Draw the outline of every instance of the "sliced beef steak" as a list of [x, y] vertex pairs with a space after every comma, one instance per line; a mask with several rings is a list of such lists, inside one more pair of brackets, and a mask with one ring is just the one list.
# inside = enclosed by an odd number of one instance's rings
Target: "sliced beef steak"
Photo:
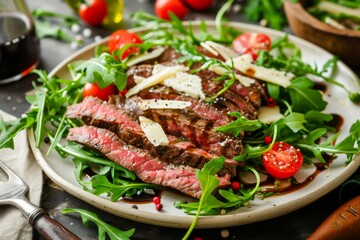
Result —
[[[199, 182], [196, 177], [194, 168], [186, 166], [175, 166], [164, 162], [154, 157], [147, 151], [127, 144], [119, 138], [112, 132], [106, 129], [98, 128], [90, 126], [84, 126], [70, 129], [67, 139], [94, 149], [102, 153], [111, 160], [133, 172], [144, 182], [156, 184], [175, 189], [196, 198], [201, 198], [201, 187]], [[219, 187], [228, 187], [230, 184], [230, 178], [228, 174], [223, 177], [220, 177], [220, 183]]]
[[[263, 89], [261, 84], [255, 80], [255, 82], [252, 86], [248, 87], [244, 87], [238, 82], [234, 83], [232, 87], [223, 93], [218, 100], [223, 102], [223, 107], [228, 111], [232, 112], [236, 111], [239, 112], [249, 119], [256, 119], [258, 115], [258, 109], [260, 105], [262, 93]], [[223, 89], [223, 85], [213, 80], [220, 76], [209, 70], [203, 70], [195, 74], [197, 74], [202, 80], [202, 84], [203, 90], [207, 96], [213, 96]], [[144, 64], [146, 65], [141, 65], [130, 68], [127, 72], [128, 79], [128, 83], [127, 87], [130, 88], [135, 85], [134, 80], [134, 75], [146, 78], [151, 76], [152, 74], [153, 65], [148, 65]], [[138, 95], [147, 99], [145, 92], [152, 92], [152, 89], [145, 89]], [[165, 99], [165, 94], [163, 94], [163, 98], [161, 99]], [[173, 95], [168, 97], [170, 98], [175, 96]], [[165, 87], [161, 89], [166, 90]]]
[[214, 122], [208, 120], [200, 117], [195, 112], [184, 109], [150, 109], [143, 111], [137, 108], [138, 104], [137, 103], [143, 100], [137, 96], [127, 99], [121, 96], [116, 96], [120, 100], [116, 100], [117, 106], [120, 109], [125, 109], [130, 114], [137, 118], [140, 116], [145, 116], [160, 124], [165, 131], [169, 134], [185, 138], [191, 141], [195, 146], [215, 155], [224, 156], [227, 158], [232, 158], [243, 153], [242, 142], [240, 138], [235, 138], [231, 135], [226, 133], [216, 131], [215, 128]]
[[[147, 138], [140, 127], [137, 121], [132, 118], [125, 110], [125, 108], [118, 108], [114, 105], [103, 101], [94, 97], [87, 97], [80, 103], [68, 107], [66, 115], [69, 118], [83, 119], [87, 124], [108, 129], [116, 134], [124, 141], [128, 144], [145, 149], [155, 156], [165, 161], [178, 165], [186, 165], [197, 168], [202, 168], [205, 163], [218, 156], [210, 153], [194, 146], [193, 144], [178, 137], [168, 135], [168, 138], [171, 144], [164, 146], [154, 146]], [[228, 173], [232, 175], [236, 175], [236, 167], [238, 163], [232, 160], [227, 160], [223, 169], [219, 172], [219, 176]]]
[[232, 120], [230, 116], [228, 115], [229, 109], [223, 106], [216, 103], [210, 104], [204, 102], [204, 101], [200, 100], [187, 96], [181, 94], [169, 87], [163, 86], [144, 90], [139, 92], [138, 96], [144, 99], [154, 99], [175, 100], [192, 102], [188, 109], [192, 110], [199, 116], [214, 122], [215, 124], [221, 126], [230, 123]]

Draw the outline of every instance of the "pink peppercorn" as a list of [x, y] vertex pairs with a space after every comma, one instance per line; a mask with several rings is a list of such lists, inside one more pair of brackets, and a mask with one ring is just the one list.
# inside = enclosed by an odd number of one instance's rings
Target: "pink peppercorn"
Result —
[[271, 143], [273, 139], [269, 136], [265, 136], [264, 139], [265, 144], [270, 144]]
[[156, 209], [157, 211], [161, 211], [163, 209], [163, 205], [160, 203], [158, 204], [156, 204]]
[[161, 198], [159, 196], [155, 196], [155, 198], [154, 196], [152, 200], [155, 205], [162, 203], [161, 202]]
[[234, 192], [235, 192], [239, 191], [240, 187], [240, 183], [236, 181], [235, 181], [231, 183], [231, 187]]
[[271, 108], [276, 106], [277, 102], [276, 104], [276, 100], [270, 97], [269, 97], [267, 101], [267, 106]]

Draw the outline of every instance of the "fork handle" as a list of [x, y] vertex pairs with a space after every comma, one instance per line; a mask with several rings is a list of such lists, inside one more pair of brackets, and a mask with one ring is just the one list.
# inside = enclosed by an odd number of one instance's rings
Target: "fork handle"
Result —
[[62, 225], [62, 224], [51, 218], [41, 209], [39, 209], [36, 213], [32, 214], [29, 218], [29, 223], [38, 231], [41, 236], [48, 240], [65, 240], [63, 239], [72, 240], [80, 240], [80, 238], [78, 237]]

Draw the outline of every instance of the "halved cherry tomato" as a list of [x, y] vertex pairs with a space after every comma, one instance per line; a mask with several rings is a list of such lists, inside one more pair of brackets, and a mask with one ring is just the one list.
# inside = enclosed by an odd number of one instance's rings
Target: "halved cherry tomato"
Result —
[[302, 165], [303, 161], [303, 156], [301, 152], [289, 144], [284, 142], [275, 142], [271, 150], [262, 155], [262, 160], [263, 164], [267, 172], [272, 176], [278, 179], [288, 178], [292, 176], [299, 170]]
[[109, 96], [115, 94], [115, 91], [116, 89], [114, 85], [110, 85], [102, 89], [99, 87], [97, 83], [91, 83], [87, 82], [84, 87], [83, 92], [83, 97], [92, 96], [94, 96], [106, 101], [108, 100]]
[[157, 16], [161, 18], [166, 20], [170, 20], [169, 13], [169, 12], [173, 12], [179, 19], [182, 19], [188, 12], [188, 8], [180, 1], [182, 0], [156, 0], [155, 5], [155, 12]]
[[262, 50], [269, 50], [271, 47], [271, 41], [270, 37], [265, 34], [259, 33], [252, 33], [249, 32], [241, 34], [232, 42], [233, 49], [238, 53], [241, 54], [251, 54], [252, 56], [255, 61], [257, 57], [257, 53], [261, 51]]
[[206, 10], [212, 6], [213, 0], [184, 0], [185, 3], [191, 8], [195, 10], [202, 11]]
[[[110, 53], [112, 53], [116, 50], [121, 48], [126, 44], [133, 44], [142, 43], [143, 41], [134, 33], [132, 33], [126, 30], [117, 30], [111, 34], [108, 43], [108, 45]], [[122, 56], [122, 59], [124, 59], [130, 55], [136, 53], [140, 51], [139, 47], [130, 47], [125, 50], [125, 51]]]
[[78, 10], [79, 15], [83, 21], [89, 25], [94, 26], [99, 26], [107, 15], [107, 8], [106, 1], [104, 0], [89, 0], [89, 4], [85, 3], [81, 3]]

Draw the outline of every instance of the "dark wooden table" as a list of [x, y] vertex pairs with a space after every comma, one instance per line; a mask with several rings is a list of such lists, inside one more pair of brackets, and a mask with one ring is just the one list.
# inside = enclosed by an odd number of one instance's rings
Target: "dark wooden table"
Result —
[[[133, 239], [159, 239], [166, 240], [181, 239], [184, 235], [187, 229], [176, 229], [154, 226], [140, 223], [121, 218], [100, 210], [74, 197], [55, 185], [55, 184], [44, 175], [44, 182], [41, 206], [49, 212], [50, 216], [57, 220], [74, 232], [82, 239], [97, 239], [97, 227], [91, 223], [87, 229], [82, 224], [80, 218], [61, 214], [61, 210], [66, 207], [83, 208], [96, 213], [103, 219], [110, 224], [124, 230], [132, 228], [136, 228]], [[333, 191], [316, 201], [301, 209], [277, 218], [257, 223], [234, 227], [227, 228], [230, 234], [228, 239], [306, 239], [328, 215], [341, 204], [338, 197], [340, 186]], [[29, 106], [24, 97], [26, 92], [32, 89], [31, 83], [34, 79], [34, 76], [28, 76], [20, 81], [0, 86], [0, 108], [18, 117], [27, 110]], [[59, 41], [52, 39], [41, 39], [41, 46], [42, 51], [39, 69], [45, 69], [48, 73], [58, 64], [67, 57], [77, 50], [71, 48], [69, 43]], [[58, 0], [50, 1], [46, 0], [27, 0], [31, 9], [42, 8], [70, 15], [75, 13], [62, 1]], [[154, 12], [153, 7], [154, 1], [141, 0], [125, 0], [125, 11], [124, 26], [130, 28], [129, 14], [134, 11], [143, 10], [150, 13]], [[190, 239], [200, 237], [205, 240], [212, 239], [222, 239], [221, 234], [222, 229], [199, 229], [194, 231]], [[205, 13], [193, 12], [188, 15], [187, 19], [196, 19], [213, 20], [217, 9], [215, 7]], [[86, 44], [94, 41], [94, 36], [98, 35], [104, 37], [109, 35], [110, 31], [102, 28], [91, 28], [92, 32], [92, 38], [84, 38]], [[229, 20], [236, 21], [246, 22], [244, 15], [237, 13], [233, 13], [227, 16]], [[351, 177], [354, 178], [360, 176], [360, 170]], [[34, 239], [42, 239], [35, 232]], [[352, 69], [359, 73], [359, 69]], [[288, 27], [284, 30], [289, 32]]]

